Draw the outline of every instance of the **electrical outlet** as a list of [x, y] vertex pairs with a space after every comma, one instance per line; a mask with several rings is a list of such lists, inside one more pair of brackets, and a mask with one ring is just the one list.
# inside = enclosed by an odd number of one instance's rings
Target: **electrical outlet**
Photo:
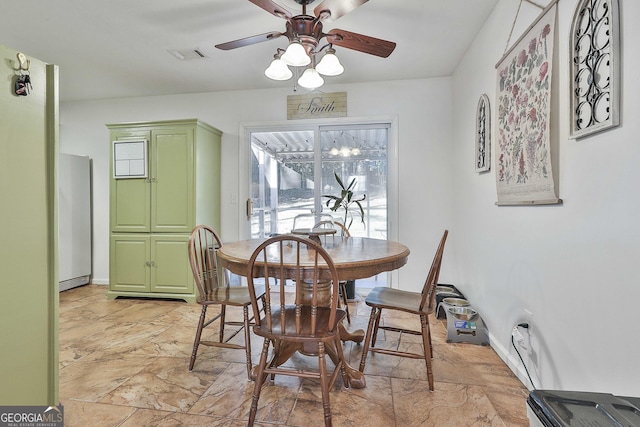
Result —
[[529, 325], [528, 328], [528, 332], [530, 336], [532, 333], [533, 322], [532, 319], [533, 315], [531, 311], [532, 310], [526, 309], [524, 311], [525, 322]]
[[513, 330], [512, 331], [512, 335], [514, 339], [523, 349], [527, 350], [528, 348], [527, 343], [518, 326], [514, 326]]

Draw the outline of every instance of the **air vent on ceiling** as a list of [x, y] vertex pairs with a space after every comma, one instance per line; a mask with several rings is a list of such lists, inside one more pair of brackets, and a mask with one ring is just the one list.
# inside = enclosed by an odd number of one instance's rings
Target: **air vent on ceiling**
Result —
[[167, 51], [180, 60], [186, 60], [199, 59], [206, 58], [206, 55], [196, 48], [197, 49], [171, 49]]

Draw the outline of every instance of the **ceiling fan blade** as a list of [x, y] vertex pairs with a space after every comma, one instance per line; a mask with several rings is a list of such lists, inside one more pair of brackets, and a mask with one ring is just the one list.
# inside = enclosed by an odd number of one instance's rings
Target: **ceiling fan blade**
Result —
[[283, 18], [288, 18], [293, 17], [291, 13], [279, 5], [275, 3], [271, 0], [248, 0], [252, 3], [256, 5], [270, 13], [276, 16]]
[[368, 1], [369, 0], [325, 0], [314, 9], [314, 15], [324, 22], [332, 22], [350, 12]]
[[216, 48], [223, 50], [229, 50], [250, 45], [259, 43], [280, 37], [284, 33], [276, 32], [271, 32], [262, 34], [244, 38], [228, 42], [215, 45]]
[[392, 53], [396, 46], [396, 43], [339, 29], [331, 29], [326, 35], [326, 40], [334, 45], [386, 58]]

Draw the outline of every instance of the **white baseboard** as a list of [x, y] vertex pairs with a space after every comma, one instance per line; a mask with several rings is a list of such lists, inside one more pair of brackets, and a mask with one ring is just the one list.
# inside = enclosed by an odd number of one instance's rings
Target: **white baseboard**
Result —
[[77, 277], [69, 279], [59, 282], [59, 290], [60, 292], [88, 284], [90, 281], [90, 275], [85, 275], [83, 276]]
[[509, 368], [523, 384], [530, 392], [533, 388], [530, 382], [525, 369], [517, 355], [510, 352], [510, 350], [504, 348], [493, 335], [489, 331], [490, 344], [493, 349]]

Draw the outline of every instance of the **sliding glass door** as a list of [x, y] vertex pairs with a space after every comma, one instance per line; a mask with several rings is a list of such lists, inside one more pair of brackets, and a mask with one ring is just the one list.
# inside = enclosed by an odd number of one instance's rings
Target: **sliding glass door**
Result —
[[[331, 215], [334, 220], [348, 223], [352, 235], [365, 237], [386, 238], [388, 219], [388, 167], [389, 123], [335, 125], [314, 125], [294, 130], [271, 128], [267, 130], [253, 129], [250, 133], [251, 156], [250, 201], [248, 212], [250, 219], [250, 235], [254, 238], [290, 232], [294, 225], [294, 220], [302, 215], [313, 222]], [[354, 205], [351, 210], [354, 217], [346, 216], [343, 208], [333, 212], [326, 206], [327, 199], [324, 195], [340, 195], [341, 189], [335, 177], [337, 173], [346, 187], [355, 178], [354, 198], [364, 198], [361, 203], [364, 213], [364, 221], [360, 216], [358, 207]]]
[[[355, 200], [365, 197], [360, 203], [365, 216], [361, 219], [359, 207], [353, 203], [347, 214], [342, 208], [332, 213], [335, 219], [349, 226], [351, 235], [364, 237], [387, 238], [387, 193], [388, 189], [387, 174], [387, 151], [389, 136], [389, 126], [377, 124], [368, 126], [330, 127], [326, 126], [320, 128], [322, 175], [322, 194], [341, 196], [341, 188], [335, 177], [337, 175], [346, 187], [355, 179], [353, 190]], [[323, 205], [327, 211], [327, 198], [322, 197]]]
[[314, 130], [303, 130], [299, 131], [283, 131], [251, 132], [251, 176], [250, 187], [251, 237], [256, 238], [291, 232], [293, 221], [297, 215], [311, 213], [321, 208], [316, 204], [315, 183], [314, 138]]

